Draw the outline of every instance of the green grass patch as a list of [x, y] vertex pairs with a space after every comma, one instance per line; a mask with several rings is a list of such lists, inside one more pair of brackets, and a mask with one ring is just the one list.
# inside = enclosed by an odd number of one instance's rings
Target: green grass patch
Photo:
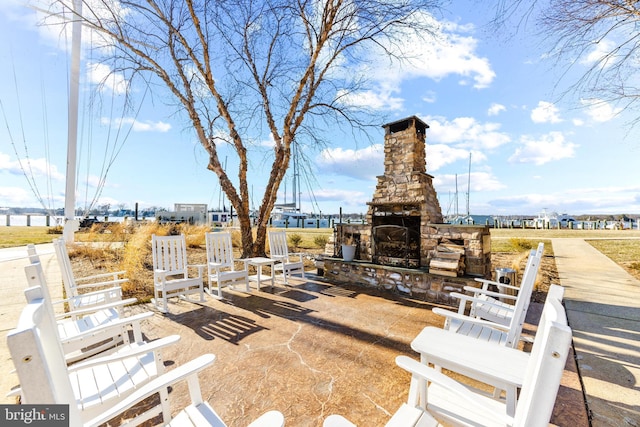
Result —
[[20, 246], [24, 246], [30, 243], [36, 244], [51, 243], [56, 238], [61, 236], [54, 234], [50, 234], [49, 230], [54, 227], [38, 226], [10, 226], [8, 227], [0, 227], [0, 248], [4, 248]]

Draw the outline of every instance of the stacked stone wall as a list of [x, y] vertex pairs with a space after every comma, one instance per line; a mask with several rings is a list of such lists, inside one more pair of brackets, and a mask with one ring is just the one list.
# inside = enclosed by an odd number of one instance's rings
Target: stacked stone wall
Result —
[[326, 280], [336, 283], [345, 283], [373, 288], [401, 294], [426, 301], [453, 306], [458, 306], [460, 300], [450, 295], [454, 292], [464, 293], [464, 286], [479, 286], [479, 282], [467, 277], [453, 278], [430, 274], [422, 270], [408, 269], [378, 265], [365, 262], [348, 262], [335, 258], [325, 258], [324, 263], [324, 276]]

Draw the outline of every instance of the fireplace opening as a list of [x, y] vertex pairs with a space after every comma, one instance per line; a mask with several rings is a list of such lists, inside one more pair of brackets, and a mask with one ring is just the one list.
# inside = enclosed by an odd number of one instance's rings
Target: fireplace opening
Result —
[[372, 229], [373, 254], [372, 255], [373, 262], [384, 265], [405, 267], [408, 268], [420, 268], [420, 217], [402, 216], [385, 216], [383, 217], [374, 217], [374, 223]]

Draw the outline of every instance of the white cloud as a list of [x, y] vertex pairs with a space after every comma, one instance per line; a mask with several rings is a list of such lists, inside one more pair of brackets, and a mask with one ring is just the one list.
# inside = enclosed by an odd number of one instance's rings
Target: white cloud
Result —
[[435, 103], [437, 100], [437, 96], [435, 92], [433, 91], [427, 91], [423, 97], [420, 99], [424, 102], [429, 103]]
[[313, 191], [314, 199], [319, 202], [328, 201], [338, 201], [341, 206], [349, 207], [356, 206], [360, 207], [366, 205], [367, 202], [371, 201], [373, 190], [365, 192], [366, 191], [359, 191], [336, 189], [322, 189]]
[[107, 88], [116, 94], [120, 95], [126, 93], [128, 84], [124, 76], [111, 70], [110, 67], [105, 64], [97, 63], [87, 63], [87, 73], [89, 81], [104, 88]]
[[490, 191], [495, 191], [503, 189], [507, 187], [499, 181], [491, 172], [471, 172], [471, 179], [469, 180], [469, 174], [461, 174], [457, 175], [453, 174], [438, 175], [434, 177], [434, 186], [438, 188], [440, 192], [446, 191], [455, 193], [455, 189], [457, 188], [459, 193], [466, 193], [468, 190], [468, 183], [471, 182], [471, 192]]
[[168, 132], [171, 128], [170, 124], [160, 121], [156, 122], [148, 121], [139, 121], [131, 117], [127, 117], [120, 119], [111, 120], [106, 117], [102, 117], [101, 122], [103, 125], [116, 127], [116, 128], [124, 126], [131, 126], [133, 131], [138, 132]]
[[623, 109], [614, 107], [609, 103], [605, 101], [598, 99], [590, 99], [588, 100], [581, 100], [581, 104], [587, 108], [586, 111], [587, 116], [593, 121], [600, 123], [606, 122], [613, 119], [617, 115], [621, 113]]
[[[589, 52], [586, 57], [580, 60], [581, 64], [589, 66], [594, 64], [605, 59], [605, 58], [615, 47], [615, 43], [607, 39], [603, 39], [596, 43], [593, 47]], [[603, 64], [605, 67], [609, 64], [605, 61]]]
[[552, 103], [545, 101], [539, 101], [538, 106], [531, 111], [531, 118], [534, 123], [558, 123], [562, 121], [559, 115], [559, 111], [557, 107]]
[[23, 188], [17, 187], [0, 187], [0, 206], [7, 206], [11, 207], [16, 206], [34, 206], [34, 196]]
[[515, 153], [509, 158], [509, 162], [516, 163], [533, 163], [537, 165], [541, 165], [552, 161], [556, 161], [561, 159], [574, 157], [577, 144], [566, 141], [564, 135], [560, 132], [551, 132], [539, 138], [535, 138], [531, 136], [523, 136], [520, 141], [522, 146], [516, 149]]
[[382, 144], [375, 144], [365, 148], [356, 150], [351, 149], [335, 148], [329, 148], [322, 151], [316, 161], [316, 165], [321, 173], [326, 173], [344, 175], [364, 180], [371, 180], [383, 172], [384, 149]]
[[504, 105], [496, 103], [492, 103], [489, 108], [487, 112], [487, 115], [492, 116], [498, 115], [502, 112], [506, 111], [506, 107]]
[[385, 110], [392, 111], [402, 110], [404, 99], [392, 96], [393, 91], [389, 90], [368, 90], [366, 91], [347, 93], [339, 93], [338, 95], [342, 104], [357, 107], [364, 107], [379, 111]]
[[24, 175], [23, 169], [31, 178], [48, 177], [53, 180], [61, 181], [65, 181], [65, 175], [59, 172], [56, 166], [48, 163], [46, 159], [42, 158], [30, 159], [22, 159], [21, 162], [12, 160], [9, 155], [0, 152], [0, 172], [7, 172], [13, 175]]
[[[462, 25], [445, 21], [439, 22], [432, 16], [425, 13], [418, 18], [425, 22], [433, 23], [433, 36], [421, 37], [408, 31], [404, 35], [400, 53], [397, 45], [384, 47], [388, 50], [397, 52], [406, 59], [401, 62], [391, 60], [387, 61], [388, 55], [382, 51], [382, 47], [369, 49], [362, 61], [356, 64], [343, 64], [336, 73], [346, 73], [341, 76], [349, 81], [354, 76], [366, 76], [374, 85], [367, 91], [363, 91], [359, 96], [351, 95], [343, 101], [346, 105], [348, 100], [356, 105], [365, 106], [378, 110], [386, 109], [393, 110], [402, 108], [403, 100], [393, 95], [399, 93], [402, 82], [410, 79], [427, 78], [438, 81], [451, 76], [461, 76], [459, 83], [463, 85], [471, 85], [475, 88], [482, 89], [490, 86], [496, 76], [488, 59], [477, 54], [478, 40], [470, 34], [473, 29], [473, 25]], [[428, 93], [425, 98], [425, 102], [432, 102], [436, 97]], [[379, 58], [386, 58], [382, 62]]]
[[[464, 160], [467, 161], [469, 157], [469, 150], [465, 148], [456, 148], [446, 144], [427, 144], [426, 151], [427, 172], [429, 173], [434, 172], [449, 164]], [[472, 157], [474, 162], [486, 161], [486, 156], [480, 152], [474, 152]]]
[[451, 23], [445, 23], [443, 30], [438, 35], [438, 39], [434, 41], [429, 40], [425, 41], [416, 40], [409, 45], [415, 49], [410, 54], [414, 60], [410, 61], [412, 74], [417, 77], [428, 77], [437, 81], [451, 75], [459, 75], [463, 77], [459, 83], [465, 85], [469, 84], [478, 89], [489, 87], [496, 75], [492, 69], [488, 59], [480, 57], [476, 54], [478, 42], [473, 36], [463, 34], [469, 28]]
[[446, 144], [456, 144], [460, 147], [466, 147], [468, 152], [469, 148], [478, 150], [483, 149], [493, 149], [510, 142], [511, 138], [505, 133], [499, 132], [500, 124], [491, 122], [483, 123], [479, 123], [475, 118], [469, 117], [458, 117], [449, 122], [446, 118], [440, 117], [431, 117], [426, 119], [430, 127], [427, 137], [429, 141], [440, 142]]

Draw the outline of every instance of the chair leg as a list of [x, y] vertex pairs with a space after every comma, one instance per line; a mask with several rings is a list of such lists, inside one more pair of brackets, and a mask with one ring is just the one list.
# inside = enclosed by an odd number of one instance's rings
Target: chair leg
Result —
[[218, 278], [217, 285], [217, 289], [218, 297], [219, 299], [223, 299], [222, 292], [222, 286]]

